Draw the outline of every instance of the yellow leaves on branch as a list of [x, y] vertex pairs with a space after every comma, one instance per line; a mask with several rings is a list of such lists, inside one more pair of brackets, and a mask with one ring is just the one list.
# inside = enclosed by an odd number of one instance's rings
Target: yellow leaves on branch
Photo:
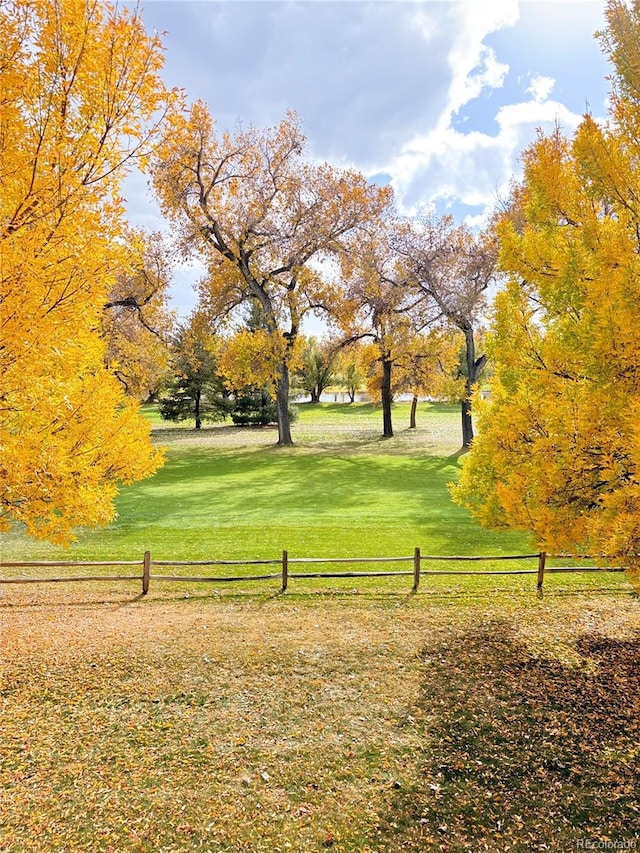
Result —
[[[425, 332], [411, 334], [406, 328], [406, 335], [397, 339], [389, 355], [393, 362], [392, 385], [392, 395], [409, 393], [418, 397], [428, 396], [433, 398], [459, 401], [464, 391], [464, 381], [456, 377], [461, 343], [458, 331], [437, 327]], [[380, 401], [382, 376], [380, 343], [363, 343], [357, 350], [359, 366], [366, 380], [367, 391], [375, 401]]]
[[[122, 391], [116, 379], [105, 374], [70, 380], [66, 395], [60, 401], [53, 387], [50, 401], [35, 400], [32, 411], [23, 411], [19, 424], [20, 429], [3, 429], [2, 469], [3, 527], [9, 521], [22, 521], [30, 534], [56, 542], [67, 542], [75, 526], [105, 525], [114, 518], [113, 501], [119, 483], [129, 483], [152, 474], [161, 462], [161, 454], [150, 449], [148, 427], [138, 412], [137, 405], [131, 400], [122, 400]], [[47, 441], [43, 441], [43, 420], [46, 424]]]
[[126, 248], [129, 254], [108, 294], [102, 317], [102, 332], [107, 344], [107, 365], [114, 372], [129, 397], [144, 401], [159, 388], [168, 371], [169, 355], [169, 341], [175, 320], [175, 314], [167, 308], [168, 290], [170, 277], [167, 251], [160, 234], [147, 235], [137, 230], [126, 234]]
[[459, 363], [461, 340], [458, 330], [436, 327], [406, 340], [404, 345], [396, 355], [395, 371], [398, 390], [410, 392], [416, 396], [429, 396], [434, 398], [459, 401], [464, 393], [464, 380], [456, 376]]
[[[225, 379], [225, 383], [230, 390], [241, 390], [247, 388], [275, 387], [279, 377], [281, 364], [286, 357], [286, 344], [281, 335], [258, 329], [253, 331], [241, 330], [225, 341], [221, 348], [219, 368]], [[293, 369], [295, 365], [288, 361], [288, 366]]]
[[621, 56], [614, 46], [622, 40], [634, 50], [614, 76], [626, 75], [614, 94], [611, 125], [601, 128], [588, 116], [570, 141], [557, 131], [548, 137], [541, 136], [525, 153], [525, 178], [518, 192], [519, 217], [506, 216], [499, 228], [502, 267], [512, 280], [496, 301], [489, 354], [494, 369], [491, 405], [479, 408], [480, 434], [464, 464], [459, 486], [453, 491], [457, 500], [469, 506], [483, 523], [525, 528], [548, 550], [590, 551], [630, 565], [632, 577], [638, 578], [640, 535], [640, 345], [637, 321], [640, 286], [640, 179], [638, 138], [629, 132], [640, 113], [640, 89], [631, 91], [629, 68], [640, 59], [640, 42], [626, 40], [626, 34], [640, 31], [640, 9], [611, 0], [607, 16], [617, 24], [605, 37], [613, 58]]
[[78, 198], [91, 188], [93, 199], [107, 200], [113, 205], [118, 206], [119, 168], [135, 158], [146, 156], [158, 121], [171, 99], [157, 76], [163, 60], [159, 40], [147, 37], [138, 14], [120, 11], [109, 14], [102, 5], [82, 0], [11, 0], [3, 5], [1, 14], [2, 48], [3, 119], [11, 133], [3, 135], [2, 143], [5, 214], [10, 213], [6, 228], [11, 233], [50, 216], [77, 209]]
[[159, 123], [176, 98], [165, 90], [158, 75], [162, 60], [159, 40], [146, 36], [139, 15], [80, 0], [12, 0], [0, 8], [0, 60], [2, 99], [0, 106], [0, 299], [2, 400], [0, 427], [0, 527], [21, 520], [31, 534], [66, 542], [77, 524], [106, 524], [113, 516], [113, 498], [118, 484], [150, 475], [161, 462], [161, 454], [151, 448], [148, 428], [127, 399], [115, 377], [105, 368], [106, 344], [101, 334], [103, 309], [120, 276], [131, 273], [131, 256], [125, 247], [120, 186], [130, 164], [144, 162]]

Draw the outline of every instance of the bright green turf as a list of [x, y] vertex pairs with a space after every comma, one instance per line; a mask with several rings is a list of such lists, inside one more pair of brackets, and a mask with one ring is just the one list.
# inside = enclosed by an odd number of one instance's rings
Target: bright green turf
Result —
[[[271, 428], [256, 430], [217, 425], [197, 432], [189, 427], [162, 424], [153, 408], [147, 408], [157, 440], [167, 445], [167, 463], [153, 478], [123, 489], [117, 500], [118, 519], [105, 530], [80, 531], [78, 541], [67, 551], [26, 538], [18, 529], [4, 538], [3, 560], [74, 559], [139, 559], [148, 548], [155, 560], [227, 560], [278, 559], [285, 548], [291, 557], [345, 557], [410, 556], [416, 546], [425, 554], [461, 555], [530, 553], [533, 547], [525, 533], [488, 531], [479, 527], [465, 510], [452, 504], [446, 485], [457, 478], [459, 467], [459, 408], [422, 403], [416, 431], [408, 430], [408, 403], [394, 408], [395, 439], [381, 440], [381, 411], [369, 405], [301, 405], [294, 429], [295, 448], [276, 448], [277, 433]], [[427, 565], [423, 568], [470, 568], [469, 564]], [[502, 563], [491, 567], [502, 569], [526, 566]], [[410, 569], [410, 564], [368, 567]], [[527, 575], [520, 580], [530, 588], [533, 579]], [[246, 573], [246, 569], [230, 569], [227, 573]], [[491, 566], [472, 564], [473, 569]]]
[[[294, 429], [298, 443], [291, 449], [275, 448], [276, 432], [213, 427], [198, 433], [191, 429], [159, 429], [161, 440], [169, 440], [166, 465], [152, 478], [122, 490], [117, 502], [118, 520], [105, 530], [82, 532], [68, 556], [75, 558], [134, 558], [148, 548], [156, 559], [229, 559], [278, 557], [285, 547], [292, 556], [350, 556], [407, 555], [418, 545], [425, 552], [466, 554], [519, 551], [526, 547], [526, 537], [479, 529], [467, 512], [451, 503], [446, 484], [456, 478], [459, 465], [458, 456], [431, 456], [429, 436], [422, 417], [424, 435], [413, 433], [411, 445], [406, 443], [408, 406], [396, 406], [398, 440], [380, 441], [380, 412], [369, 405], [325, 405], [320, 407], [300, 405], [300, 418]], [[60, 551], [16, 533], [9, 536], [3, 550], [4, 559], [48, 557]], [[445, 439], [455, 448], [458, 413], [454, 407], [431, 407], [431, 424], [444, 423]]]

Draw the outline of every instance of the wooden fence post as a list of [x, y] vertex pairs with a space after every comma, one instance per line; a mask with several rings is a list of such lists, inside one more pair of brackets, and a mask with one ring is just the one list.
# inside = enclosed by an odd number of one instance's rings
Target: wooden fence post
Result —
[[282, 587], [281, 591], [284, 592], [286, 591], [288, 584], [288, 554], [287, 550], [283, 550], [282, 555]]
[[420, 548], [415, 548], [414, 552], [413, 585], [413, 592], [417, 592], [420, 580], [421, 556]]
[[147, 550], [144, 554], [143, 563], [142, 590], [142, 595], [146, 595], [148, 593], [150, 580], [151, 552]]
[[539, 553], [538, 560], [537, 590], [538, 596], [542, 597], [543, 591], [543, 587], [544, 575], [546, 559], [546, 552], [543, 551]]

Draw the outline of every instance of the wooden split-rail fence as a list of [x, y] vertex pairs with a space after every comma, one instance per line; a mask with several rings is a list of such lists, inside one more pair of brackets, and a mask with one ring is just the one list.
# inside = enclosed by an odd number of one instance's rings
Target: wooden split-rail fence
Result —
[[[412, 577], [412, 591], [417, 593], [422, 576], [484, 576], [537, 574], [536, 590], [542, 594], [545, 575], [553, 573], [608, 572], [624, 572], [624, 566], [549, 566], [548, 559], [581, 560], [595, 560], [591, 555], [549, 555], [545, 552], [515, 555], [471, 556], [425, 555], [416, 547], [413, 555], [393, 557], [291, 558], [285, 549], [280, 558], [256, 560], [198, 560], [192, 561], [152, 560], [150, 550], [145, 552], [142, 560], [84, 561], [30, 561], [26, 562], [0, 561], [0, 571], [4, 568], [38, 568], [141, 567], [141, 574], [120, 574], [68, 575], [61, 577], [0, 577], [0, 587], [4, 584], [35, 584], [101, 581], [139, 581], [142, 585], [142, 596], [148, 593], [151, 582], [212, 583], [250, 582], [279, 579], [282, 593], [286, 591], [291, 580], [317, 578], [365, 578], [399, 576], [405, 575]], [[221, 576], [201, 575], [196, 576], [153, 573], [151, 568], [223, 566], [277, 566], [277, 573]], [[479, 570], [423, 568], [439, 562], [486, 562], [536, 560], [538, 564], [533, 568]], [[291, 566], [309, 566], [315, 564], [377, 564], [413, 563], [410, 569], [390, 569], [370, 571], [291, 571]]]

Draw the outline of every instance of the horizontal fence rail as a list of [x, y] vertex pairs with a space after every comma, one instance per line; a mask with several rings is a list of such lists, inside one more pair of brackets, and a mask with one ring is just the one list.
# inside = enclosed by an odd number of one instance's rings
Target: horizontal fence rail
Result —
[[[281, 581], [281, 592], [285, 592], [291, 579], [412, 576], [412, 591], [416, 593], [422, 576], [499, 576], [533, 574], [537, 575], [537, 592], [542, 595], [545, 574], [593, 572], [625, 572], [625, 566], [547, 566], [547, 559], [591, 560], [604, 558], [585, 555], [549, 555], [545, 552], [514, 555], [424, 555], [415, 547], [413, 555], [390, 557], [311, 557], [291, 558], [285, 549], [279, 559], [242, 560], [151, 560], [151, 551], [146, 551], [141, 560], [85, 561], [0, 561], [0, 568], [117, 567], [140, 566], [141, 574], [111, 575], [76, 575], [61, 577], [0, 577], [0, 584], [68, 583], [87, 581], [139, 581], [142, 585], [142, 596], [148, 593], [151, 581], [211, 583], [227, 583], [276, 580]], [[260, 566], [277, 566], [281, 567], [277, 573], [242, 575], [204, 575], [192, 576], [151, 573], [151, 567]], [[423, 562], [487, 562], [536, 560], [538, 565], [534, 568], [488, 570], [444, 569], [423, 569]], [[412, 563], [412, 569], [364, 571], [339, 571], [333, 572], [313, 571], [291, 572], [290, 565], [308, 566], [315, 564], [366, 564], [370, 563]]]

